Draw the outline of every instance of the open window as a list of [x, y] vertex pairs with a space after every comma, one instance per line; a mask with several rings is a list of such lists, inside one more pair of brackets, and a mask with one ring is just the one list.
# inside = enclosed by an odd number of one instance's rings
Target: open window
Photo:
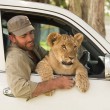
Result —
[[79, 51], [79, 57], [78, 57], [81, 62], [88, 70], [90, 78], [91, 77], [104, 77], [104, 64], [100, 56], [104, 56], [104, 54], [102, 52], [93, 41], [92, 41], [84, 34], [85, 33], [81, 31], [76, 27], [74, 26], [64, 19], [63, 19], [46, 14], [34, 13], [20, 12], [16, 12], [8, 10], [4, 10], [3, 12], [2, 10], [2, 27], [3, 31], [4, 45], [5, 54], [6, 54], [6, 50], [10, 42], [9, 42], [8, 38], [8, 34], [7, 27], [6, 25], [8, 20], [12, 17], [16, 15], [24, 15], [28, 16], [33, 25], [35, 29], [35, 43], [40, 45], [47, 50], [49, 50], [49, 48], [46, 42], [47, 35], [52, 32], [57, 32], [62, 34], [66, 34], [73, 35], [79, 32], [83, 34], [84, 36], [84, 40], [82, 44], [82, 46]]

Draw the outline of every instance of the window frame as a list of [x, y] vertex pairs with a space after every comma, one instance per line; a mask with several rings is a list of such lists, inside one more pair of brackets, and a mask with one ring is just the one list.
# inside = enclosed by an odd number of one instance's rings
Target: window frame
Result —
[[[95, 54], [98, 50], [98, 54], [97, 52], [98, 55], [99, 53], [105, 55], [103, 54], [107, 51], [102, 47], [104, 46], [100, 45], [100, 42], [99, 44], [95, 38], [94, 40], [94, 37], [87, 31], [77, 23], [74, 21], [72, 21], [72, 19], [67, 18], [64, 16], [59, 14], [59, 16], [57, 12], [55, 16], [53, 11], [52, 13], [51, 11], [51, 14], [48, 10], [45, 14], [43, 12], [44, 10], [40, 12], [38, 10], [36, 11], [34, 9], [25, 10], [21, 10], [23, 11], [20, 10], [23, 8], [19, 9], [19, 12], [16, 12], [16, 10], [8, 9], [9, 10], [6, 9], [2, 11], [3, 13], [3, 11], [7, 12], [11, 12], [14, 13], [15, 11], [16, 14], [23, 13], [25, 15], [24, 13], [26, 12], [26, 15], [30, 15], [29, 18], [32, 18], [30, 16], [36, 17], [35, 16], [39, 15], [47, 17], [49, 16], [49, 20], [52, 19], [56, 18], [57, 19], [60, 21], [64, 20], [62, 21], [67, 25], [64, 27], [69, 26], [71, 29], [72, 27], [71, 32], [72, 34], [75, 30], [76, 27], [77, 31], [78, 32], [82, 32], [87, 38], [90, 42], [89, 42], [91, 45], [94, 44], [98, 47], [97, 48], [95, 52]], [[73, 27], [75, 27], [74, 29], [73, 31]], [[35, 11], [31, 12], [33, 10]], [[32, 10], [30, 11], [28, 10]], [[59, 24], [60, 26], [60, 23]], [[2, 31], [2, 28], [1, 29]]]

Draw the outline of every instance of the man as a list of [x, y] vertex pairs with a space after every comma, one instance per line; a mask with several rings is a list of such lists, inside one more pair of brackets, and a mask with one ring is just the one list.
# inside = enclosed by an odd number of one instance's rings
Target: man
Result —
[[9, 33], [9, 38], [11, 42], [10, 46], [8, 49], [6, 59], [6, 66], [7, 80], [10, 88], [12, 92], [15, 97], [19, 97], [28, 98], [26, 99], [32, 98], [49, 91], [57, 89], [68, 89], [74, 86], [74, 82], [71, 77], [67, 77], [63, 76], [64, 77], [58, 77], [48, 81], [38, 83], [30, 81], [30, 77], [32, 72], [34, 72], [35, 67], [39, 60], [40, 61], [47, 53], [44, 49], [39, 46], [35, 46], [34, 41], [34, 32], [33, 34], [34, 28], [29, 20], [27, 16], [22, 15], [18, 15], [10, 19], [7, 24], [8, 29]]

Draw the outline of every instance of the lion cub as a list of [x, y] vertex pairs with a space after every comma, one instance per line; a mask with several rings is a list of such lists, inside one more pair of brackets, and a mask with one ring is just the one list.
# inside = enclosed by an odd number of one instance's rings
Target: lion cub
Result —
[[[86, 68], [78, 61], [77, 54], [78, 49], [80, 46], [83, 40], [83, 35], [80, 33], [74, 35], [74, 36], [63, 34], [62, 35], [57, 33], [52, 33], [48, 35], [47, 42], [48, 44], [51, 48], [48, 55], [46, 55], [44, 59], [39, 62], [37, 66], [35, 71], [40, 75], [43, 81], [45, 81], [54, 78], [53, 72], [54, 73], [62, 75], [75, 75], [75, 84], [78, 89], [83, 92], [87, 91], [89, 87], [88, 73], [87, 72]], [[48, 92], [47, 95], [52, 95], [52, 91], [50, 92]]]

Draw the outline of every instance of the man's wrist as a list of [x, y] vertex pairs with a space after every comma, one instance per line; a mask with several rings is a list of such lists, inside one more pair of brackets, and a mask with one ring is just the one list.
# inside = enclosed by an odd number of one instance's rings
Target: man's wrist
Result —
[[53, 79], [46, 81], [38, 83], [38, 84], [35, 90], [32, 94], [33, 97], [37, 96], [44, 93], [57, 89], [58, 89], [57, 80], [57, 78]]

